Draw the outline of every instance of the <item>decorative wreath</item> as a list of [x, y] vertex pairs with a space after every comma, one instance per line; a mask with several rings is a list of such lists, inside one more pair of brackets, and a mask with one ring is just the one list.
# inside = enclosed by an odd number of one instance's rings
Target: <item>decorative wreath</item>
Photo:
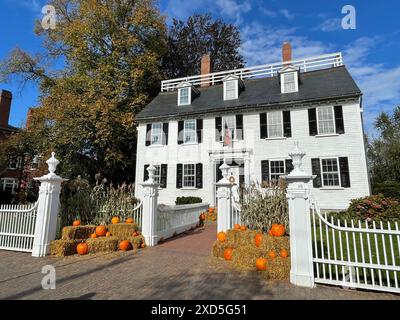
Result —
[[230, 176], [229, 178], [229, 182], [231, 183], [235, 183], [235, 177], [234, 176]]

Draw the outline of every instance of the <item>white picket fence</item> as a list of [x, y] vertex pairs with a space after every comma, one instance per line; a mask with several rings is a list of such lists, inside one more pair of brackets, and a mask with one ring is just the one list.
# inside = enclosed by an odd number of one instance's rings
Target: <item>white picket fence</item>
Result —
[[233, 228], [235, 224], [242, 224], [241, 215], [241, 208], [240, 203], [232, 199], [231, 212], [231, 228]]
[[0, 249], [17, 251], [28, 252], [32, 252], [37, 215], [38, 202], [27, 205], [0, 205]]
[[175, 234], [179, 234], [184, 232], [188, 230], [193, 227], [197, 226], [199, 222], [199, 217], [201, 213], [207, 211], [209, 204], [207, 203], [201, 203], [199, 204], [178, 205], [172, 206], [159, 206], [157, 212], [157, 233], [158, 237], [166, 239], [173, 236]]
[[349, 288], [357, 288], [400, 293], [399, 281], [400, 277], [400, 230], [397, 222], [392, 224], [379, 222], [378, 226], [374, 221], [371, 226], [365, 221], [335, 221], [332, 216], [329, 220], [326, 213], [322, 215], [315, 201], [311, 200], [312, 229], [313, 245], [314, 278], [316, 283], [337, 285]]
[[[130, 209], [112, 209], [110, 210], [114, 213], [112, 214], [120, 217], [121, 221], [125, 221], [128, 217], [133, 218], [133, 219], [138, 226], [140, 231], [141, 229], [142, 231], [143, 211], [143, 201], [140, 201], [134, 208]], [[104, 216], [104, 217], [108, 217], [109, 216], [109, 212], [108, 208], [104, 207], [101, 207], [99, 211], [99, 219]]]

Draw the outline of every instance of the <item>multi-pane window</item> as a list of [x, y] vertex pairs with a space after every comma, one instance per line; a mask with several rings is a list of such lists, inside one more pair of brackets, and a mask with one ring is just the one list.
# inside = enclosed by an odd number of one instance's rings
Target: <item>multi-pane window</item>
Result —
[[15, 192], [15, 191], [17, 187], [17, 182], [15, 179], [11, 178], [3, 178], [1, 179], [0, 180], [0, 190], [3, 191], [11, 192]]
[[269, 138], [276, 137], [283, 137], [283, 125], [282, 112], [280, 111], [276, 111], [272, 112], [268, 112], [267, 116], [268, 118], [268, 126], [267, 124], [268, 132], [268, 136]]
[[195, 187], [195, 165], [193, 164], [184, 164], [183, 167], [183, 187]]
[[155, 183], [160, 184], [161, 178], [161, 165], [154, 165], [155, 169], [156, 169], [154, 175], [154, 179]]
[[237, 81], [235, 80], [231, 80], [233, 81], [226, 81], [225, 84], [225, 100], [229, 100], [236, 99]]
[[162, 123], [154, 123], [152, 124], [151, 133], [151, 144], [154, 145], [162, 144]]
[[318, 130], [318, 134], [326, 134], [335, 133], [335, 129], [334, 116], [333, 107], [329, 106], [325, 106], [327, 107], [318, 107], [317, 110]]
[[223, 117], [222, 121], [223, 127], [223, 133], [222, 137], [223, 139], [226, 133], [226, 130], [229, 130], [230, 136], [232, 140], [236, 139], [236, 117], [234, 116], [226, 116], [228, 117]]
[[35, 170], [38, 169], [39, 161], [39, 156], [37, 155], [35, 155], [32, 159], [30, 166], [31, 166], [31, 170]]
[[295, 76], [295, 73], [293, 72], [289, 72], [291, 73], [285, 73], [283, 74], [284, 88], [284, 93], [296, 92]]
[[189, 87], [185, 87], [187, 88], [180, 88], [179, 91], [179, 105], [185, 105], [189, 104]]
[[196, 120], [188, 120], [184, 121], [184, 143], [195, 143], [196, 141]]
[[271, 181], [276, 180], [274, 181], [278, 181], [280, 176], [284, 175], [285, 173], [285, 162], [283, 161], [277, 160], [279, 161], [270, 161], [270, 177]]
[[323, 185], [326, 186], [339, 186], [340, 184], [339, 177], [339, 173], [337, 159], [333, 158], [331, 159], [323, 159], [321, 160], [322, 166], [322, 175]]
[[9, 169], [19, 169], [20, 167], [21, 162], [21, 158], [19, 157], [11, 157], [9, 161]]

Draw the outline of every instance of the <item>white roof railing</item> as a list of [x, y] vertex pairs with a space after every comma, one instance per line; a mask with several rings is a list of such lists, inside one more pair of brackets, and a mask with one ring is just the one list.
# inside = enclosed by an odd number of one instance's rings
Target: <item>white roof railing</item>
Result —
[[190, 83], [195, 86], [198, 86], [204, 83], [208, 83], [213, 85], [221, 83], [224, 77], [231, 74], [236, 75], [242, 79], [258, 78], [263, 77], [272, 77], [276, 75], [281, 68], [289, 64], [296, 66], [300, 68], [300, 72], [304, 72], [322, 69], [338, 67], [343, 65], [343, 61], [341, 52], [329, 54], [309, 58], [276, 63], [256, 66], [245, 68], [231, 70], [211, 73], [203, 75], [199, 75], [166, 80], [161, 82], [161, 91], [171, 91], [175, 90], [177, 85], [185, 81]]

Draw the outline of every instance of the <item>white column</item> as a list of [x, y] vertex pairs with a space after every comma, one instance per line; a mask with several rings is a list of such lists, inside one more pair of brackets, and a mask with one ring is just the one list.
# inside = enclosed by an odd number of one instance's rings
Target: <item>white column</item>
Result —
[[309, 183], [316, 177], [305, 172], [301, 169], [303, 156], [306, 154], [300, 150], [296, 141], [294, 150], [289, 154], [293, 161], [294, 170], [285, 177], [288, 183], [287, 192], [287, 196], [289, 208], [290, 249], [291, 255], [291, 261], [290, 282], [295, 285], [307, 287], [314, 287], [313, 255], [312, 244], [312, 236], [310, 212], [310, 190]]
[[157, 218], [158, 210], [157, 212], [158, 202], [158, 189], [159, 185], [154, 181], [154, 174], [156, 169], [152, 164], [147, 168], [149, 175], [149, 179], [141, 184], [143, 188], [142, 194], [143, 196], [143, 201], [142, 234], [145, 239], [146, 245], [151, 246], [156, 246], [158, 242], [157, 229]]
[[229, 182], [228, 177], [227, 179], [229, 168], [229, 164], [228, 166], [225, 161], [219, 168], [222, 172], [222, 179], [216, 183], [217, 189], [218, 206], [217, 223], [217, 232], [226, 231], [232, 227], [231, 206], [232, 188], [233, 184]]
[[248, 186], [250, 185], [250, 158], [249, 154], [246, 154], [244, 160], [244, 169], [245, 185]]
[[35, 178], [35, 180], [40, 181], [37, 215], [34, 238], [32, 256], [37, 257], [42, 257], [48, 254], [50, 250], [50, 242], [55, 239], [56, 235], [58, 211], [60, 202], [61, 182], [67, 181], [54, 173], [59, 162], [55, 157], [55, 153], [53, 151], [51, 158], [46, 161], [49, 168], [49, 173], [43, 177]]

